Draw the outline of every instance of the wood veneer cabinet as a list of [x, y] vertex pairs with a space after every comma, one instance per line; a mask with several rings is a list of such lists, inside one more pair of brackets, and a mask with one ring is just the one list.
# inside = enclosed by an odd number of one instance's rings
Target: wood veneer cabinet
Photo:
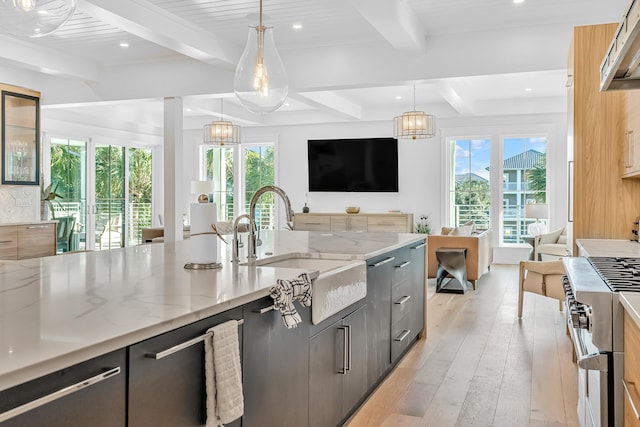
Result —
[[317, 213], [296, 213], [294, 217], [294, 229], [305, 231], [323, 231], [382, 232], [409, 233], [413, 232], [413, 214], [407, 213], [393, 213], [383, 214], [379, 213], [365, 214]]
[[568, 83], [568, 138], [569, 160], [573, 159], [573, 189], [569, 193], [573, 198], [569, 200], [570, 210], [573, 214], [573, 240], [585, 238], [629, 239], [635, 218], [640, 214], [640, 180], [622, 179], [624, 169], [626, 133], [629, 129], [627, 113], [627, 91], [599, 91], [600, 80], [599, 68], [618, 24], [604, 24], [604, 25], [584, 26], [574, 28], [568, 61], [569, 78]]
[[624, 410], [624, 423], [625, 427], [636, 426], [640, 426], [640, 420], [638, 416], [638, 411], [640, 411], [640, 329], [629, 315], [625, 311], [624, 318], [624, 385], [625, 393]]
[[5, 260], [16, 260], [56, 255], [56, 223], [33, 223], [28, 224], [0, 226], [0, 259]]

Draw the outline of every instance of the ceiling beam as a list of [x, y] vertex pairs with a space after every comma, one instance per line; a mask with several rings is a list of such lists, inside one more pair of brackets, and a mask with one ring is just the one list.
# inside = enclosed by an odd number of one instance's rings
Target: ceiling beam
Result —
[[344, 97], [337, 95], [332, 91], [315, 91], [313, 92], [299, 92], [298, 95], [325, 107], [333, 110], [348, 117], [355, 119], [362, 119], [362, 106], [349, 100]]
[[399, 50], [410, 51], [425, 49], [425, 36], [423, 31], [421, 31], [421, 25], [416, 15], [405, 0], [349, 0], [352, 4], [361, 15], [395, 48]]
[[455, 89], [447, 82], [441, 81], [435, 85], [435, 89], [439, 95], [443, 97], [460, 115], [475, 115], [475, 109], [474, 102], [467, 99], [463, 99]]
[[79, 10], [86, 14], [119, 28], [122, 30], [181, 54], [211, 64], [218, 64], [223, 63], [235, 66], [242, 51], [242, 47], [229, 42], [203, 29], [196, 27], [185, 20], [166, 11], [146, 0], [85, 0], [78, 3]]
[[68, 76], [79, 78], [86, 81], [96, 81], [98, 78], [97, 65], [95, 62], [77, 57], [67, 53], [50, 49], [34, 43], [15, 37], [0, 35], [0, 58], [3, 58], [32, 70], [51, 75]]

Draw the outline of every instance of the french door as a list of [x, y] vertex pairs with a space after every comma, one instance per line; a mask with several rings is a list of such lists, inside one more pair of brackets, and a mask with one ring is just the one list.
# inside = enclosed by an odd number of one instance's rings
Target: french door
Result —
[[52, 138], [48, 141], [50, 158], [43, 163], [49, 166], [49, 170], [45, 170], [45, 183], [51, 182], [53, 187], [63, 197], [53, 202], [53, 217], [72, 216], [76, 218], [73, 234], [71, 240], [70, 250], [101, 250], [117, 248], [140, 243], [141, 230], [151, 226], [151, 176], [152, 150], [141, 148], [129, 148], [119, 145], [95, 144], [85, 141]]

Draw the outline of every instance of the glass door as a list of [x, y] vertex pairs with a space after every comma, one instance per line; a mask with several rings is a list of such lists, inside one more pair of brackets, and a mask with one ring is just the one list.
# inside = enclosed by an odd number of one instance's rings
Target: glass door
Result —
[[51, 190], [62, 197], [56, 198], [51, 202], [51, 214], [54, 219], [59, 219], [65, 217], [74, 217], [74, 224], [68, 236], [69, 242], [67, 249], [71, 251], [88, 249], [86, 238], [88, 225], [87, 218], [87, 142], [81, 141], [55, 138], [51, 138], [50, 145], [50, 174]]
[[128, 148], [128, 197], [126, 222], [127, 226], [128, 246], [141, 244], [142, 240], [141, 235], [142, 229], [151, 227], [153, 218], [152, 213], [152, 158], [153, 154], [151, 149], [141, 148]]
[[39, 122], [39, 98], [37, 97], [3, 90], [1, 102], [2, 140], [2, 184], [17, 185], [39, 185]]
[[119, 146], [95, 144], [95, 206], [94, 210], [95, 216], [95, 231], [94, 248], [99, 250], [123, 247], [125, 242], [125, 152], [125, 147]]

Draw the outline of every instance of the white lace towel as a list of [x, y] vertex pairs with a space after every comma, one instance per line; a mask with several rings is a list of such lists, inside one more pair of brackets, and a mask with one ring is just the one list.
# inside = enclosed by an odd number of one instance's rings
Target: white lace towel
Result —
[[238, 333], [238, 322], [234, 319], [213, 327], [206, 332], [213, 334], [205, 340], [205, 371], [206, 387], [207, 427], [213, 427], [230, 423], [243, 415], [244, 407]]

